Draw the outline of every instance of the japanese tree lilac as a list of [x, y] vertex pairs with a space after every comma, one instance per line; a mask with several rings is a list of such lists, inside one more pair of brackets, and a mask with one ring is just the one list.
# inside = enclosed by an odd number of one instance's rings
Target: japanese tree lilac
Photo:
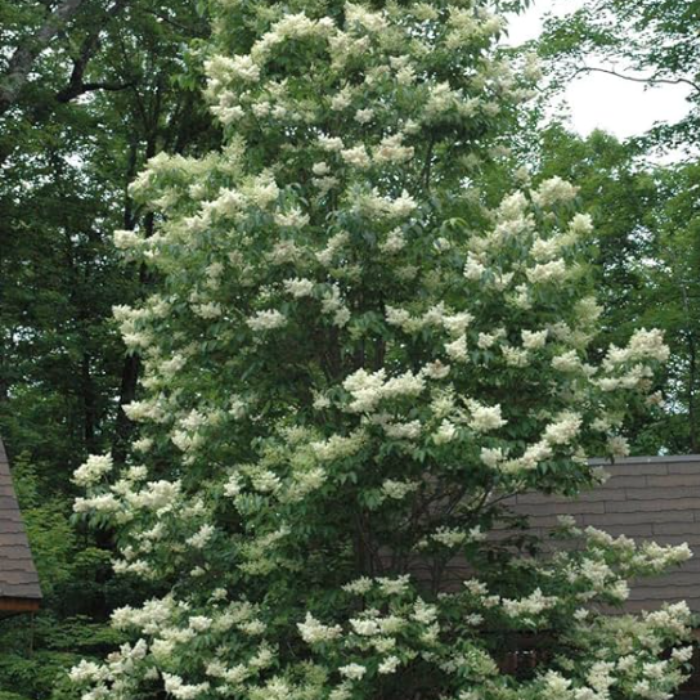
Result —
[[[114, 569], [155, 590], [146, 602], [114, 611], [113, 625], [134, 639], [99, 665], [83, 663], [71, 672], [82, 700], [151, 698], [265, 700], [443, 699], [448, 700], [608, 700], [613, 688], [622, 697], [667, 697], [684, 677], [690, 615], [680, 604], [636, 616], [607, 617], [600, 610], [625, 601], [632, 578], [657, 574], [688, 559], [689, 549], [617, 540], [567, 524], [556, 535], [568, 538], [567, 547], [542, 547], [537, 557], [487, 537], [509, 496], [532, 490], [573, 493], [602, 479], [586, 456], [624, 453], [624, 414], [653, 398], [654, 372], [669, 355], [660, 333], [645, 329], [594, 365], [587, 350], [596, 333], [600, 310], [585, 289], [580, 261], [591, 229], [590, 217], [574, 212], [576, 189], [557, 178], [495, 197], [478, 189], [479, 167], [503, 156], [501, 137], [516, 121], [517, 105], [531, 94], [536, 69], [529, 58], [522, 73], [507, 63], [495, 43], [504, 26], [486, 2], [463, 0], [426, 3], [258, 2], [215, 0], [211, 42], [198, 48], [207, 82], [206, 95], [223, 131], [223, 147], [201, 158], [159, 155], [130, 187], [134, 197], [155, 212], [154, 235], [116, 233], [116, 245], [154, 271], [160, 292], [134, 308], [114, 308], [125, 342], [143, 360], [142, 395], [124, 410], [138, 426], [133, 461], [116, 474], [108, 457], [92, 457], [75, 473], [75, 484], [88, 490], [74, 510], [115, 528], [119, 545]], [[516, 635], [544, 629], [562, 653], [542, 660], [524, 679], [502, 672], [501, 643]]]

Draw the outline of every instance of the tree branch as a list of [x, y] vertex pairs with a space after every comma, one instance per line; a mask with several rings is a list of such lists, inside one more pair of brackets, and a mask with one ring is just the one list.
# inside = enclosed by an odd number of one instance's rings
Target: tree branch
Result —
[[192, 26], [187, 26], [169, 18], [167, 15], [149, 9], [145, 9], [144, 11], [178, 30], [188, 33], [192, 32]]
[[100, 33], [110, 21], [120, 13], [128, 4], [130, 0], [116, 0], [106, 13], [105, 21], [96, 21], [92, 30], [84, 40], [77, 58], [73, 64], [73, 69], [67, 86], [56, 94], [56, 100], [60, 103], [65, 103], [84, 93], [99, 90], [120, 90], [133, 86], [132, 82], [124, 84], [101, 82], [84, 83], [84, 78], [89, 62], [100, 48]]
[[84, 83], [74, 86], [69, 85], [57, 94], [55, 99], [60, 103], [66, 103], [79, 96], [79, 95], [100, 90], [105, 91], [121, 91], [133, 87], [137, 84], [133, 82], [121, 83], [95, 82]]
[[16, 49], [11, 58], [7, 69], [0, 82], [0, 116], [4, 114], [16, 101], [28, 78], [30, 72], [37, 58], [46, 48], [62, 27], [76, 15], [85, 0], [63, 0], [55, 10], [46, 19], [34, 36], [30, 37]]
[[627, 81], [640, 83], [644, 83], [649, 85], [664, 84], [676, 85], [681, 84], [686, 84], [692, 87], [696, 92], [700, 93], [700, 84], [696, 83], [689, 79], [683, 78], [670, 79], [656, 78], [651, 77], [647, 78], [638, 77], [621, 74], [614, 70], [585, 66], [576, 70], [572, 77], [574, 78], [583, 73], [587, 73], [596, 72], [614, 76]]

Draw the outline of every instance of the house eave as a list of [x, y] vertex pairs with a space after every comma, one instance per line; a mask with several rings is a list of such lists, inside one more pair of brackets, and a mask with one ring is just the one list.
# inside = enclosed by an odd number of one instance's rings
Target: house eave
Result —
[[0, 597], [0, 617], [4, 617], [15, 614], [36, 612], [40, 607], [42, 600], [35, 598]]

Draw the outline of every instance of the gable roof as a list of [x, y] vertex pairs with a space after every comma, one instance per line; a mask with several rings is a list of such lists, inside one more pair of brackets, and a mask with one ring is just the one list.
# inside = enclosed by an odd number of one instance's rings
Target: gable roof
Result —
[[693, 612], [700, 612], [700, 455], [663, 457], [635, 457], [619, 460], [613, 465], [596, 460], [611, 476], [606, 483], [575, 498], [529, 494], [517, 496], [511, 506], [515, 513], [528, 516], [531, 527], [541, 533], [555, 526], [559, 515], [572, 515], [580, 527], [594, 526], [614, 536], [626, 535], [638, 541], [650, 540], [662, 544], [677, 545], [686, 542], [695, 553], [695, 557], [664, 575], [633, 582], [625, 611], [656, 610], [663, 604], [685, 600]]
[[42, 596], [37, 572], [34, 565], [28, 540], [13, 487], [7, 456], [1, 440], [0, 442], [0, 615], [6, 612], [17, 612], [37, 609]]

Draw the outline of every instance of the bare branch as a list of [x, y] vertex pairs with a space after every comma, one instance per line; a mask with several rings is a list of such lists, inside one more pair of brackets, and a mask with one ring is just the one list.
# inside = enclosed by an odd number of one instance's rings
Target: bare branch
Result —
[[56, 95], [56, 100], [60, 103], [66, 103], [85, 93], [97, 91], [109, 91], [113, 92], [125, 90], [135, 86], [135, 82], [120, 83], [100, 82], [79, 83], [79, 85], [66, 87]]
[[601, 68], [584, 66], [576, 70], [572, 77], [576, 77], [581, 74], [594, 72], [606, 74], [628, 81], [651, 85], [662, 84], [668, 84], [673, 85], [686, 84], [692, 87], [696, 92], [700, 93], [700, 84], [696, 83], [689, 79], [683, 78], [670, 79], [647, 77], [638, 77], [626, 75], [619, 73], [613, 69], [605, 69]]

